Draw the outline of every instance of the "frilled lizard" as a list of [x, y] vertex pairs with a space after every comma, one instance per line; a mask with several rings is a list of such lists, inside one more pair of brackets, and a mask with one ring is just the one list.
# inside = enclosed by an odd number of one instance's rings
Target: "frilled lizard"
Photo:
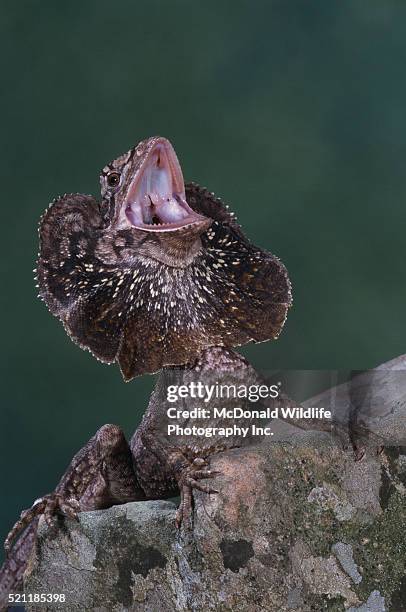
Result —
[[145, 373], [161, 372], [144, 419], [128, 445], [121, 428], [114, 425], [104, 425], [75, 456], [54, 492], [37, 500], [31, 509], [24, 511], [6, 541], [7, 559], [0, 573], [0, 596], [19, 584], [34, 542], [39, 516], [43, 514], [49, 523], [58, 512], [75, 518], [79, 511], [104, 508], [129, 501], [162, 498], [182, 494], [176, 521], [178, 525], [190, 515], [193, 488], [208, 492], [214, 490], [200, 481], [213, 477], [208, 461], [211, 454], [239, 444], [235, 439], [204, 442], [200, 439], [169, 439], [165, 432], [165, 389], [169, 380], [182, 381], [197, 377], [212, 381], [221, 377], [248, 382], [255, 379], [255, 373], [246, 361], [230, 349], [251, 341], [258, 342], [276, 338], [282, 329], [291, 301], [290, 285], [286, 269], [277, 257], [249, 243], [231, 212], [211, 193], [194, 183], [185, 184], [175, 151], [167, 139], [155, 137], [144, 141], [106, 166], [101, 173], [101, 201], [83, 194], [66, 194], [53, 202], [40, 220], [40, 248], [37, 272], [40, 295], [52, 313], [60, 319], [71, 339], [104, 363], [117, 362], [126, 381]]

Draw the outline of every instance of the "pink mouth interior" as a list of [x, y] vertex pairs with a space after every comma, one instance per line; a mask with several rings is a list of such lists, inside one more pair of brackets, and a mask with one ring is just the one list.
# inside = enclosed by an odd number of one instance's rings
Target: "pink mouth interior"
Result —
[[186, 201], [184, 183], [181, 169], [174, 150], [168, 141], [161, 141], [154, 146], [130, 187], [125, 202], [125, 211], [127, 218], [133, 226], [141, 229], [156, 230], [162, 230], [182, 227], [201, 219], [201, 216], [194, 212], [188, 205]]

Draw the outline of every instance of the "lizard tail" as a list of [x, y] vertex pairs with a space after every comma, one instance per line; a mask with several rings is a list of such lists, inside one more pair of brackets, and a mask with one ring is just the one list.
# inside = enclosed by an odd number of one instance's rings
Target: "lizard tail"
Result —
[[23, 584], [23, 575], [27, 566], [31, 552], [35, 544], [38, 522], [38, 517], [26, 528], [9, 552], [0, 570], [0, 612], [4, 612], [8, 609], [9, 601], [9, 594], [13, 593], [17, 593], [21, 591]]

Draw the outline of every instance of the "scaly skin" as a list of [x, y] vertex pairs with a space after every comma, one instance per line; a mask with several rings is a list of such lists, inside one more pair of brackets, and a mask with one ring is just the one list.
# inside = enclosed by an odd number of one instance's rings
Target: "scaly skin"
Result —
[[201, 481], [213, 477], [208, 461], [211, 455], [241, 443], [238, 439], [187, 442], [179, 437], [171, 441], [165, 433], [166, 402], [164, 392], [168, 378], [189, 379], [194, 376], [246, 382], [255, 380], [255, 373], [246, 361], [231, 350], [234, 346], [277, 338], [283, 326], [291, 300], [290, 284], [285, 267], [276, 257], [250, 243], [228, 209], [213, 194], [193, 183], [184, 185], [182, 173], [173, 148], [166, 139], [155, 137], [144, 141], [105, 167], [101, 174], [101, 201], [83, 194], [67, 194], [55, 200], [42, 217], [39, 230], [40, 244], [37, 273], [40, 295], [52, 313], [60, 320], [71, 339], [104, 363], [117, 363], [126, 382], [141, 374], [162, 371], [143, 422], [128, 445], [120, 428], [114, 425], [104, 425], [74, 458], [54, 492], [36, 501], [32, 508], [24, 512], [6, 540], [7, 558], [0, 575], [0, 605], [6, 592], [18, 588], [35, 536], [39, 516], [43, 515], [51, 525], [59, 512], [75, 518], [78, 512], [136, 500], [165, 498], [181, 493], [177, 524], [190, 519], [193, 487], [211, 493], [214, 489]]
[[[54, 201], [41, 220], [38, 271], [39, 293], [53, 314], [59, 318], [72, 339], [106, 363], [118, 362], [126, 381], [140, 374], [157, 372], [165, 366], [192, 363], [202, 350], [211, 346], [233, 347], [252, 341], [263, 341], [276, 338], [280, 332], [291, 302], [290, 285], [285, 267], [277, 258], [250, 243], [224, 205], [210, 193], [194, 184], [183, 186], [183, 178], [179, 178], [178, 193], [188, 201], [190, 215], [173, 225], [133, 225], [125, 213], [134, 197], [134, 186], [140, 181], [152, 162], [151, 155], [163, 143], [173, 152], [171, 145], [164, 139], [150, 138], [105, 168], [101, 176], [102, 200], [78, 194], [66, 195]], [[121, 177], [118, 185], [110, 189], [107, 182], [111, 174]], [[180, 166], [174, 174], [181, 177]]]

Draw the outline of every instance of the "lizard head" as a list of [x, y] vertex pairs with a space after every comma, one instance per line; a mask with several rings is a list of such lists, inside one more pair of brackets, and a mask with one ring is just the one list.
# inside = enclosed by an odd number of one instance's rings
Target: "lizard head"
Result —
[[286, 270], [278, 258], [250, 243], [226, 206], [210, 192], [194, 183], [185, 184], [173, 146], [165, 138], [155, 137], [144, 141], [106, 166], [101, 173], [101, 200], [82, 194], [67, 194], [54, 200], [41, 219], [39, 228], [40, 242], [37, 275], [40, 296], [53, 314], [61, 320], [68, 334], [75, 342], [105, 363], [118, 362], [125, 381], [143, 373], [153, 373], [165, 367], [193, 363], [201, 352], [213, 346], [233, 347], [252, 341], [258, 342], [276, 338], [282, 329], [291, 300], [290, 284]]
[[107, 221], [111, 231], [130, 230], [137, 244], [137, 253], [152, 257], [172, 266], [183, 266], [190, 262], [201, 247], [200, 235], [211, 225], [212, 221], [191, 208], [187, 202], [182, 170], [173, 147], [167, 139], [160, 137], [153, 137], [143, 141], [124, 155], [113, 161], [103, 169], [100, 178], [103, 205], [107, 213]]

